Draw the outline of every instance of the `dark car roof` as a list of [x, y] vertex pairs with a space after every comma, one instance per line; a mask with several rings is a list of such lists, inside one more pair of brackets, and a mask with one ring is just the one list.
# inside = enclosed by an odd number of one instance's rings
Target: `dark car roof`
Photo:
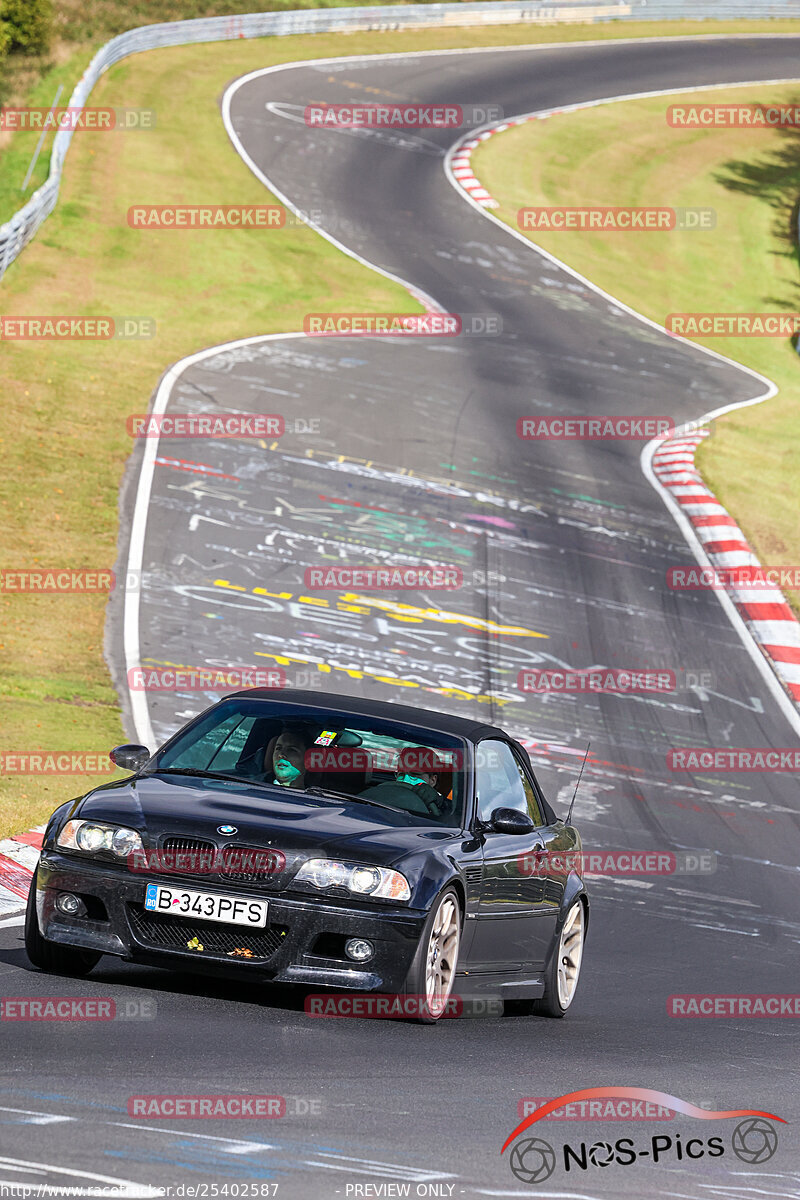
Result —
[[503, 730], [479, 721], [439, 712], [385, 701], [376, 701], [333, 693], [292, 689], [281, 689], [278, 693], [273, 689], [254, 688], [231, 693], [231, 696], [244, 697], [327, 711], [333, 710], [343, 715], [367, 716], [414, 726], [430, 731], [458, 736], [473, 741], [489, 736], [508, 737]]

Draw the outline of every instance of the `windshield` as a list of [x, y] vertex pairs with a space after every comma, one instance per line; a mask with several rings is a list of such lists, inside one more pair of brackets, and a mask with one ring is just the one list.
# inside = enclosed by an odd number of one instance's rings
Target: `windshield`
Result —
[[343, 796], [368, 804], [399, 810], [428, 821], [452, 826], [462, 824], [464, 771], [455, 768], [464, 762], [464, 742], [459, 738], [421, 731], [397, 723], [343, 714], [321, 708], [317, 710], [244, 697], [227, 699], [196, 719], [160, 751], [142, 774], [168, 772], [206, 775], [283, 788], [288, 796], [301, 794]]

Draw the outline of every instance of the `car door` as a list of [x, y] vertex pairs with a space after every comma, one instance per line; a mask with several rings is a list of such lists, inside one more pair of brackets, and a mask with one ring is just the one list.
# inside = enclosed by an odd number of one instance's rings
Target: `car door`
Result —
[[499, 739], [485, 739], [477, 745], [475, 771], [478, 821], [487, 822], [497, 807], [510, 808], [529, 815], [534, 825], [530, 832], [522, 835], [483, 830], [480, 834], [483, 856], [483, 872], [475, 932], [470, 950], [471, 969], [479, 971], [514, 973], [528, 968], [541, 969], [548, 957], [554, 933], [562, 886], [557, 897], [558, 883], [551, 876], [548, 853], [554, 836], [553, 828], [546, 824], [536, 787], [510, 743]]

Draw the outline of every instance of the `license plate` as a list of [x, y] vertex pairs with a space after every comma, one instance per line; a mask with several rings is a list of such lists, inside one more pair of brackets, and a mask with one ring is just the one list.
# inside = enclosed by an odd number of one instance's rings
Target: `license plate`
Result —
[[193, 919], [199, 919], [258, 928], [267, 926], [268, 901], [248, 899], [236, 896], [167, 887], [155, 884], [147, 884], [144, 906], [147, 911], [167, 914]]

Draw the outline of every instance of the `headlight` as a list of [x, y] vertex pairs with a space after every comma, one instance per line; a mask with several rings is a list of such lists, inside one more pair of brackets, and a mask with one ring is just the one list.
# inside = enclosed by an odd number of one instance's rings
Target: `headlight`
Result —
[[143, 846], [140, 835], [135, 830], [86, 820], [69, 820], [58, 836], [56, 843], [57, 847], [81, 851], [92, 854], [102, 851], [109, 851], [120, 858], [126, 858], [135, 851], [143, 852]]
[[345, 863], [326, 859], [313, 859], [306, 862], [297, 873], [296, 878], [320, 889], [336, 886], [343, 887], [356, 894], [404, 901], [409, 899], [411, 894], [408, 880], [399, 872], [383, 868]]
[[85, 824], [78, 829], [75, 836], [75, 840], [78, 848], [90, 853], [94, 853], [104, 849], [110, 849], [112, 835], [110, 830], [97, 825]]
[[358, 867], [353, 870], [349, 883], [350, 889], [356, 892], [370, 894], [374, 893], [381, 883], [381, 873], [376, 868], [368, 867]]

